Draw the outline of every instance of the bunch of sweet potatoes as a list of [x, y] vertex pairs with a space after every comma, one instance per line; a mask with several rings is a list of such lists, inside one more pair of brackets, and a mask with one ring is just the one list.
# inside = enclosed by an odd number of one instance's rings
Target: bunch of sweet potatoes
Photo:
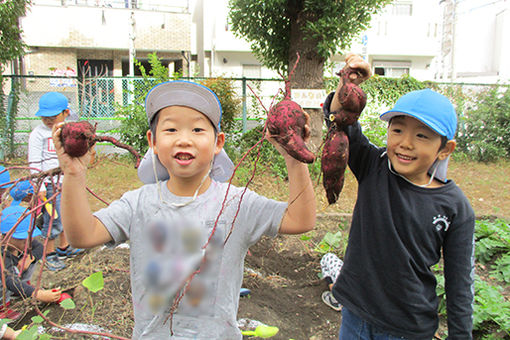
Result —
[[330, 119], [329, 129], [322, 152], [321, 163], [321, 167], [323, 175], [323, 184], [329, 204], [332, 204], [336, 202], [343, 187], [345, 170], [348, 162], [349, 141], [347, 136], [344, 131], [345, 127], [356, 122], [365, 106], [367, 98], [366, 95], [358, 85], [351, 81], [350, 75], [358, 71], [347, 66], [339, 74], [342, 87], [335, 93], [341, 106], [339, 110], [330, 113], [329, 121]]

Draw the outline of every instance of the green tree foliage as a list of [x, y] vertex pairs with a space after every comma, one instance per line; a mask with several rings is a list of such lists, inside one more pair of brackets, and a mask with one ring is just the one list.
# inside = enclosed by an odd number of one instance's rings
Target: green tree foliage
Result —
[[502, 158], [510, 158], [510, 87], [496, 86], [487, 89], [479, 93], [475, 98], [471, 105], [466, 108], [460, 118], [458, 131], [456, 139], [458, 145], [458, 149], [469, 155], [472, 159], [480, 161], [492, 161]]
[[263, 64], [271, 69], [280, 71], [284, 73], [288, 70], [289, 58], [294, 56], [293, 41], [292, 36], [300, 35], [314, 44], [317, 56], [325, 60], [337, 52], [349, 47], [353, 38], [368, 27], [372, 15], [392, 0], [267, 0], [263, 1], [255, 0], [229, 0], [230, 18], [234, 32], [240, 37], [245, 37], [251, 44], [252, 51]]
[[[3, 157], [4, 150], [9, 146], [12, 154], [13, 148], [13, 136], [15, 128], [14, 111], [15, 113], [19, 97], [19, 83], [16, 78], [12, 80], [11, 93], [7, 97], [4, 92], [4, 78], [2, 75], [6, 67], [7, 63], [24, 55], [26, 46], [21, 39], [21, 35], [22, 31], [18, 24], [19, 18], [25, 15], [27, 6], [31, 3], [29, 0], [0, 0], [0, 140], [2, 140], [0, 147], [0, 157]], [[8, 113], [5, 108], [10, 109]], [[9, 141], [7, 144], [3, 141]]]
[[29, 0], [2, 0], [0, 3], [0, 71], [2, 71], [6, 63], [23, 55], [26, 46], [20, 38], [22, 31], [18, 24], [18, 18], [25, 15], [27, 6], [31, 3]]

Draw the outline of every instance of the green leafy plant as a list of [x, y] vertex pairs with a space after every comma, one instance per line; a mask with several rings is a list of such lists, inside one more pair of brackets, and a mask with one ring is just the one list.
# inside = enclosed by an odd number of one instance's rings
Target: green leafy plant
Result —
[[483, 90], [476, 95], [470, 104], [464, 111], [456, 138], [459, 150], [463, 151], [473, 159], [479, 161], [494, 161], [500, 158], [506, 158], [510, 157], [510, 87], [506, 86], [494, 86]]
[[473, 320], [473, 326], [474, 330], [482, 330], [487, 322], [493, 322], [499, 327], [498, 331], [503, 331], [510, 337], [510, 302], [505, 300], [504, 296], [501, 293], [501, 287], [495, 287], [482, 280], [477, 276], [475, 280], [475, 300]]
[[217, 96], [220, 101], [222, 108], [221, 128], [223, 132], [228, 133], [241, 129], [241, 122], [235, 119], [242, 110], [241, 103], [241, 99], [236, 92], [234, 80], [221, 77], [216, 78], [209, 78], [201, 81], [201, 83], [211, 89]]
[[102, 271], [100, 271], [90, 275], [90, 276], [86, 278], [82, 281], [82, 285], [88, 289], [90, 291], [94, 293], [104, 288], [104, 281]]
[[510, 253], [505, 253], [499, 258], [495, 261], [493, 267], [492, 265], [493, 270], [491, 271], [491, 275], [497, 279], [501, 281], [503, 281], [507, 283], [510, 283]]
[[510, 227], [508, 223], [502, 219], [490, 220], [484, 219], [486, 220], [477, 220], [475, 223], [475, 241], [476, 239], [475, 255], [476, 259], [482, 263], [486, 263], [496, 255], [502, 253], [508, 253], [510, 250]]
[[[22, 331], [16, 338], [18, 340], [33, 340], [37, 339], [42, 340], [48, 340], [52, 337], [48, 334], [38, 334], [40, 325], [45, 321], [41, 316], [37, 315], [31, 318], [32, 324], [25, 326], [23, 326]], [[50, 312], [47, 310], [42, 313], [45, 316]]]

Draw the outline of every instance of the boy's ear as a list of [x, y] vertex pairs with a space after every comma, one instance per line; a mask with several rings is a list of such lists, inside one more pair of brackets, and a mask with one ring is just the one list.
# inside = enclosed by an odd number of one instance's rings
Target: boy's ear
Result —
[[64, 115], [65, 118], [69, 116], [70, 114], [70, 110], [68, 109], [66, 109], [63, 111]]
[[438, 159], [441, 160], [446, 159], [448, 156], [452, 154], [455, 149], [456, 145], [456, 141], [454, 140], [449, 140], [445, 143], [447, 144], [439, 151]]
[[154, 146], [155, 146], [153, 142], [153, 138], [152, 131], [149, 129], [146, 134], [149, 146], [149, 147], [153, 149], [154, 154], [157, 154], [157, 152]]
[[215, 155], [219, 154], [219, 153], [223, 148], [225, 141], [225, 134], [222, 132], [218, 132], [216, 140], [215, 152]]

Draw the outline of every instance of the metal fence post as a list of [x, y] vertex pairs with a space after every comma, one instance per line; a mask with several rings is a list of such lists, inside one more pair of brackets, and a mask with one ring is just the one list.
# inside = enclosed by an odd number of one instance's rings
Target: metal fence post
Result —
[[246, 77], [243, 77], [242, 80], [242, 101], [243, 105], [242, 120], [242, 133], [244, 134], [247, 130], [247, 106], [246, 102], [247, 98], [246, 93], [247, 82], [246, 81]]

